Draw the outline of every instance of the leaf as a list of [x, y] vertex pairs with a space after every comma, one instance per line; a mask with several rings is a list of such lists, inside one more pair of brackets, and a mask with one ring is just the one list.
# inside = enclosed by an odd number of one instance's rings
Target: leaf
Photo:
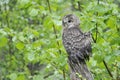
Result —
[[9, 75], [9, 78], [12, 80], [16, 80], [17, 76], [17, 74], [15, 73], [13, 73]]
[[0, 47], [3, 47], [7, 45], [8, 39], [5, 37], [1, 37], [0, 35]]
[[22, 74], [18, 76], [16, 80], [26, 80], [24, 75]]
[[18, 7], [23, 8], [25, 8], [29, 6], [30, 4], [29, 5], [30, 0], [18, 0], [18, 3], [21, 5], [18, 5]]
[[20, 0], [20, 3], [23, 4], [27, 4], [30, 0]]
[[35, 75], [33, 78], [33, 80], [41, 80], [39, 79], [44, 80], [43, 77], [43, 75]]
[[116, 18], [114, 17], [110, 17], [107, 22], [107, 25], [112, 28], [115, 28], [116, 22]]
[[105, 13], [108, 11], [103, 5], [98, 5], [94, 7], [94, 11], [100, 13], [104, 14]]
[[39, 32], [36, 32], [38, 31], [31, 29], [33, 30], [31, 30], [33, 34], [37, 37], [39, 36]]
[[114, 51], [114, 52], [116, 56], [120, 56], [120, 50], [118, 50]]
[[48, 28], [46, 29], [51, 29], [51, 28], [53, 25], [53, 21], [51, 17], [49, 16], [47, 16], [44, 21], [43, 26], [46, 27]]
[[16, 44], [16, 48], [20, 50], [22, 50], [23, 49], [25, 45], [21, 42], [19, 42]]
[[33, 61], [35, 58], [35, 54], [33, 53], [29, 53], [28, 55], [28, 59], [29, 61]]
[[110, 55], [105, 57], [105, 61], [108, 61], [106, 62], [110, 61], [110, 60], [112, 56]]
[[33, 46], [34, 47], [40, 47], [41, 45], [41, 41], [36, 41], [32, 44]]
[[45, 10], [46, 9], [42, 6], [39, 6], [39, 7], [41, 11]]
[[37, 16], [38, 14], [38, 9], [34, 9], [34, 8], [30, 11], [29, 15], [32, 16]]

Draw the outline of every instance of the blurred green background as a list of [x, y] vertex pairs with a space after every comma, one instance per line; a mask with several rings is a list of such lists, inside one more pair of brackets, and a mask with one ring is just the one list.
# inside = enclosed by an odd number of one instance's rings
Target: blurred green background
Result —
[[[67, 63], [67, 54], [62, 44], [61, 34], [62, 32], [62, 18], [64, 15], [72, 13], [76, 15], [80, 18], [81, 22], [80, 27], [84, 32], [87, 31], [91, 31], [96, 42], [92, 44], [93, 54], [93, 55], [90, 59], [90, 60], [87, 64], [94, 77], [95, 80], [120, 80], [120, 0], [0, 0], [0, 80], [70, 80], [69, 77], [70, 72], [69, 71], [69, 67]], [[103, 60], [105, 61], [107, 66], [108, 66], [108, 70], [103, 62]], [[110, 73], [108, 73], [109, 69]]]

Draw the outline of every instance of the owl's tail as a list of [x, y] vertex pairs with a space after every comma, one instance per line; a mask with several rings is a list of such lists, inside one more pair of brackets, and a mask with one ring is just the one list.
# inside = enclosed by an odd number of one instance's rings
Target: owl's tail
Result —
[[87, 80], [93, 80], [93, 78], [90, 71], [88, 70], [85, 60], [79, 61], [79, 60], [76, 62], [72, 61], [68, 56], [68, 62], [70, 66], [71, 70], [71, 72], [70, 76], [71, 80], [82, 80], [86, 79]]

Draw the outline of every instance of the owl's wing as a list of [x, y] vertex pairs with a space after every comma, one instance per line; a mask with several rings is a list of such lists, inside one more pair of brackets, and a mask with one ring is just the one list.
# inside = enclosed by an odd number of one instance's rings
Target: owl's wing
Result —
[[89, 61], [89, 55], [90, 57], [92, 52], [91, 45], [91, 38], [90, 33], [82, 33], [77, 29], [74, 30], [74, 29], [70, 31], [71, 33], [70, 35], [70, 32], [68, 36], [68, 33], [66, 37], [65, 35], [65, 38], [63, 42], [64, 45], [68, 54], [69, 54], [69, 57], [74, 60], [79, 59], [80, 60], [84, 59], [88, 59]]
[[[79, 50], [83, 55], [84, 58], [89, 60], [89, 58], [92, 54], [91, 42], [92, 38], [91, 40], [91, 35], [88, 31], [88, 33], [84, 33], [83, 36], [82, 41], [81, 39], [80, 44], [76, 44], [79, 45]], [[77, 48], [77, 47], [76, 46], [76, 48]]]

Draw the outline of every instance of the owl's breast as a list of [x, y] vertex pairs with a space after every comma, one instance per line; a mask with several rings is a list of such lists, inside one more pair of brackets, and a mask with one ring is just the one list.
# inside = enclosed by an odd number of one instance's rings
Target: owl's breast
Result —
[[[63, 40], [64, 47], [66, 48], [67, 51], [70, 51], [70, 54], [75, 48], [74, 48], [75, 44], [76, 46], [80, 45], [80, 42], [83, 36], [82, 35], [81, 32], [79, 31], [79, 29], [69, 29], [69, 30], [66, 30], [66, 31], [64, 30], [62, 37], [63, 39], [62, 40]], [[76, 45], [77, 44], [77, 45]]]
[[68, 30], [64, 30], [63, 34], [62, 37], [63, 35], [63, 40], [65, 40], [65, 42], [68, 42], [72, 44], [73, 43], [81, 40], [83, 36], [82, 37], [82, 32], [79, 31], [81, 30], [74, 28]]

